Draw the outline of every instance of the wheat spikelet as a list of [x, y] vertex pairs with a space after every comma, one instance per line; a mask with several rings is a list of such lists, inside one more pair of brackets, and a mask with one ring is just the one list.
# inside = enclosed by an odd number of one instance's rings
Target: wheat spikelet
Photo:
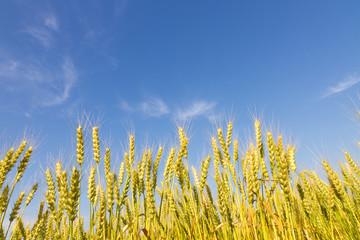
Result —
[[128, 153], [124, 153], [125, 162], [126, 170], [127, 174], [129, 175], [131, 174], [131, 170], [132, 168], [130, 162]]
[[38, 224], [34, 227], [32, 231], [33, 237], [30, 238], [34, 239], [38, 239], [37, 238], [41, 239], [45, 239], [46, 226], [47, 218], [48, 220], [49, 211], [45, 211], [45, 212], [42, 216], [40, 220], [39, 218]]
[[200, 208], [200, 200], [198, 191], [196, 185], [194, 184], [192, 188], [193, 190], [193, 194], [196, 205], [196, 213], [194, 213], [194, 215], [198, 213]]
[[305, 195], [311, 198], [312, 200], [314, 197], [313, 192], [309, 183], [309, 182], [305, 176], [303, 172], [300, 172], [300, 177], [302, 181], [302, 185], [304, 189], [305, 193]]
[[269, 174], [265, 163], [264, 154], [264, 148], [262, 140], [260, 126], [260, 122], [257, 120], [255, 120], [255, 129], [256, 147], [257, 151], [256, 155], [258, 159], [257, 162], [259, 162], [261, 167], [261, 176], [265, 179], [269, 179]]
[[11, 161], [8, 162], [8, 164], [6, 164], [6, 171], [7, 173], [10, 172], [13, 167], [25, 149], [26, 147], [27, 142], [25, 141], [23, 141], [20, 145], [15, 153], [12, 158]]
[[357, 175], [357, 177], [360, 177], [360, 170], [358, 166], [356, 165], [354, 161], [351, 157], [348, 152], [345, 152], [346, 159], [350, 165], [352, 169]]
[[15, 183], [19, 182], [26, 168], [31, 156], [33, 149], [32, 151], [32, 147], [30, 147], [26, 152], [22, 160], [20, 161], [20, 165], [19, 165], [17, 170], [17, 174], [15, 178]]
[[[145, 188], [144, 177], [144, 176], [148, 161], [151, 161], [152, 159], [152, 151], [153, 150], [149, 149], [148, 150], [144, 152], [143, 157], [141, 162], [138, 166], [138, 181], [139, 179], [138, 188], [140, 193], [144, 193]], [[150, 175], [151, 171], [151, 169], [149, 173]], [[150, 176], [149, 177], [150, 179]]]
[[61, 219], [63, 215], [63, 211], [65, 207], [68, 196], [68, 188], [67, 175], [66, 170], [62, 171], [62, 166], [60, 162], [58, 162], [56, 166], [56, 174], [58, 189], [59, 196], [58, 207], [57, 220]]
[[359, 179], [354, 171], [350, 171], [351, 166], [350, 168], [347, 164], [348, 167], [351, 181], [351, 190], [354, 196], [354, 199], [357, 204], [356, 204], [357, 206], [359, 202], [360, 204], [360, 179]]
[[217, 182], [220, 178], [220, 173], [219, 166], [221, 159], [219, 151], [215, 137], [213, 137], [212, 140], [212, 144], [214, 156], [214, 163], [215, 177], [214, 177]]
[[269, 175], [265, 162], [264, 158], [261, 158], [260, 161], [261, 170], [261, 174], [264, 179], [269, 179]]
[[245, 158], [245, 165], [249, 167], [247, 167], [245, 173], [245, 177], [247, 185], [247, 191], [248, 201], [250, 205], [252, 205], [256, 191], [256, 178], [257, 180], [256, 165], [254, 155], [249, 151], [247, 151]]
[[111, 178], [112, 178], [110, 162], [111, 161], [110, 156], [110, 149], [108, 148], [105, 150], [104, 165], [105, 176], [107, 180]]
[[179, 153], [180, 156], [184, 156], [186, 160], [188, 154], [187, 149], [188, 140], [190, 140], [186, 137], [185, 136], [185, 132], [184, 134], [183, 128], [179, 128], [179, 137], [181, 148], [181, 149]]
[[307, 179], [303, 173], [301, 171], [300, 176], [303, 184], [298, 183], [297, 188], [304, 207], [305, 211], [308, 215], [312, 215], [316, 206], [312, 206], [314, 196], [309, 183]]
[[[181, 157], [178, 157], [176, 161], [175, 168], [175, 172], [180, 185], [182, 189], [185, 189], [185, 178], [184, 174], [185, 168], [181, 159]], [[177, 156], [180, 156], [180, 152], [179, 155]]]
[[153, 165], [152, 162], [152, 158], [151, 149], [149, 149], [149, 153], [147, 159], [145, 169], [145, 174], [146, 188], [147, 192], [149, 192], [153, 190], [152, 187], [151, 174]]
[[273, 139], [272, 134], [271, 132], [267, 132], [267, 141], [269, 157], [269, 161], [271, 170], [271, 173], [273, 178], [277, 178], [276, 165], [275, 157], [276, 155], [276, 146]]
[[0, 197], [0, 217], [5, 211], [8, 203], [9, 187], [7, 184], [4, 188]]
[[[228, 166], [228, 163], [230, 163], [230, 159], [229, 150], [225, 142], [224, 138], [221, 127], [220, 129], [217, 130], [218, 135], [218, 139], [224, 155], [224, 160], [223, 158], [222, 160], [220, 156], [220, 162], [222, 163], [224, 169], [226, 170]], [[220, 151], [220, 150], [221, 149], [217, 150]], [[219, 155], [221, 155], [220, 153]]]
[[344, 165], [340, 162], [339, 161], [339, 165], [341, 169], [341, 172], [345, 181], [343, 183], [349, 187], [351, 187], [353, 181], [350, 176], [349, 172], [345, 169]]
[[106, 190], [107, 196], [106, 194], [107, 200], [107, 208], [109, 212], [112, 212], [112, 210], [114, 203], [114, 186], [116, 182], [116, 175], [111, 173], [110, 173], [108, 178], [107, 185], [107, 192]]
[[62, 220], [62, 227], [61, 231], [62, 230], [60, 234], [61, 234], [61, 238], [65, 239], [69, 239], [70, 233], [70, 229], [68, 223], [67, 225], [67, 220], [65, 216], [63, 216], [61, 220]]
[[[44, 202], [45, 201], [41, 201], [40, 204], [38, 212], [37, 219], [32, 228], [30, 232], [30, 235], [32, 235], [36, 233], [36, 229], [37, 229], [39, 224], [40, 224], [41, 219], [43, 218]], [[29, 238], [32, 239], [32, 237]]]
[[131, 177], [129, 176], [127, 176], [127, 179], [126, 179], [124, 187], [121, 195], [120, 200], [119, 202], [121, 203], [119, 205], [120, 209], [125, 202], [125, 200], [127, 197], [130, 185]]
[[228, 172], [222, 172], [221, 179], [221, 181], [224, 187], [225, 196], [229, 197], [230, 195], [230, 186], [228, 180]]
[[99, 202], [101, 190], [101, 186], [99, 185], [98, 185], [96, 187], [96, 192], [94, 202], [94, 206], [97, 206]]
[[281, 188], [284, 192], [285, 197], [289, 200], [290, 198], [290, 193], [289, 174], [289, 164], [286, 158], [286, 155], [283, 149], [282, 138], [283, 137], [279, 136], [278, 139], [277, 159], [278, 171], [278, 177], [280, 182], [280, 186]]
[[308, 175], [315, 180], [317, 186], [320, 190], [320, 191], [323, 195], [323, 197], [325, 197], [327, 190], [328, 192], [328, 187], [323, 180], [320, 179], [316, 173], [312, 171], [312, 172], [313, 173]]
[[241, 196], [242, 203], [245, 203], [246, 199], [246, 195], [244, 187], [244, 184], [241, 182], [240, 177], [237, 179], [237, 183]]
[[20, 210], [20, 206], [22, 203], [23, 199], [25, 196], [25, 192], [21, 192], [21, 194], [19, 195], [17, 200], [16, 203], [15, 203], [11, 213], [10, 214], [9, 219], [10, 223], [14, 221], [18, 214], [19, 208]]
[[120, 188], [122, 184], [124, 179], [125, 167], [125, 162], [121, 162], [121, 163], [118, 176], [118, 180], [119, 188]]
[[138, 193], [139, 192], [140, 192], [139, 186], [140, 184], [138, 171], [135, 169], [133, 169], [132, 176], [132, 199], [135, 203], [137, 201], [137, 197], [136, 197]]
[[184, 164], [182, 160], [182, 157], [187, 158], [187, 150], [188, 138], [185, 137], [184, 133], [182, 128], [179, 128], [179, 132], [180, 148], [178, 155], [175, 162], [175, 172], [178, 180], [181, 187], [181, 189], [185, 189], [185, 183], [188, 184], [188, 182], [186, 178], [186, 176], [188, 176], [187, 170], [185, 168]]
[[94, 204], [95, 202], [96, 189], [95, 182], [95, 177], [96, 169], [93, 165], [91, 168], [89, 177], [88, 182], [88, 189], [87, 194], [88, 192], [88, 198], [90, 201], [90, 203]]
[[54, 239], [55, 235], [55, 230], [53, 226], [54, 218], [53, 214], [52, 216], [51, 214], [48, 219], [46, 230], [45, 238], [48, 239]]
[[263, 159], [264, 157], [264, 149], [262, 140], [261, 136], [260, 123], [258, 120], [255, 120], [255, 133], [257, 148], [260, 154], [260, 158]]
[[25, 230], [25, 235], [27, 238], [30, 234], [30, 223], [27, 223]]
[[27, 235], [28, 236], [24, 227], [24, 225], [22, 221], [20, 216], [18, 216], [17, 219], [15, 229], [16, 227], [17, 231], [15, 231], [15, 234], [17, 234], [17, 236], [13, 236], [14, 234], [14, 232], [11, 237], [11, 239], [23, 239], [21, 238], [27, 239]]
[[331, 215], [331, 210], [334, 208], [335, 204], [335, 191], [333, 187], [334, 186], [329, 185], [329, 205], [330, 213]]
[[232, 128], [233, 126], [231, 121], [230, 120], [227, 127], [227, 131], [226, 144], [227, 148], [229, 148], [231, 143], [232, 132]]
[[93, 133], [92, 138], [93, 144], [94, 160], [97, 164], [100, 162], [100, 145], [98, 131], [99, 130], [98, 127], [93, 127]]
[[295, 147], [290, 147], [292, 146], [288, 145], [287, 150], [287, 160], [289, 164], [290, 169], [294, 174], [296, 170], [295, 155]]
[[84, 161], [84, 143], [82, 127], [79, 124], [79, 127], [77, 129], [77, 161], [79, 165], [82, 165]]
[[304, 199], [305, 196], [302, 184], [301, 183], [299, 180], [299, 176], [297, 179], [297, 183], [296, 184], [299, 195], [299, 196], [301, 200]]
[[176, 150], [173, 148], [171, 148], [170, 153], [169, 153], [165, 167], [164, 174], [163, 173], [164, 179], [165, 182], [169, 176], [170, 173], [172, 175], [171, 171], [172, 167], [175, 157]]
[[35, 194], [36, 190], [37, 192], [38, 187], [38, 183], [34, 184], [26, 199], [25, 204], [25, 206], [28, 206], [33, 198]]
[[154, 189], [152, 185], [153, 183], [151, 178], [152, 164], [151, 154], [151, 150], [150, 148], [146, 168], [146, 189], [147, 187], [146, 199], [147, 209], [149, 216], [150, 219], [153, 219], [155, 215], [156, 211], [155, 201], [154, 196]]
[[45, 174], [46, 174], [46, 178], [47, 182], [48, 190], [45, 195], [47, 202], [49, 206], [49, 208], [52, 214], [55, 215], [56, 213], [56, 197], [55, 184], [53, 178], [49, 169], [48, 168]]
[[9, 171], [8, 165], [9, 165], [12, 158], [13, 158], [13, 154], [14, 150], [13, 148], [7, 152], [5, 157], [4, 159], [0, 161], [0, 189], [1, 189], [6, 178], [6, 176]]
[[237, 162], [239, 157], [238, 150], [238, 140], [235, 140], [233, 146], [233, 160], [235, 166]]
[[211, 158], [210, 157], [209, 155], [205, 160], [203, 160], [201, 167], [201, 171], [199, 185], [199, 190], [202, 191], [205, 184], [208, 173], [208, 170]]
[[200, 185], [200, 183], [198, 175], [196, 170], [194, 166], [192, 166], [192, 170], [194, 179], [194, 181], [197, 187], [201, 186]]
[[97, 239], [102, 239], [106, 236], [104, 235], [105, 231], [105, 227], [106, 211], [106, 202], [105, 193], [102, 189], [100, 195], [100, 206], [99, 210], [98, 223], [96, 227], [96, 235]]
[[118, 183], [116, 174], [113, 174], [114, 191], [114, 195], [115, 201], [118, 205], [120, 202], [120, 190], [119, 185]]
[[21, 232], [20, 234], [20, 228], [18, 224], [18, 222], [17, 220], [12, 230], [12, 234], [11, 235], [10, 240], [15, 240], [20, 239], [21, 235], [20, 237]]
[[66, 200], [66, 209], [68, 216], [69, 219], [72, 223], [76, 218], [77, 208], [79, 203], [80, 193], [80, 175], [78, 170], [74, 167], [73, 168], [70, 180], [70, 191], [68, 192], [68, 196]]
[[254, 184], [254, 188], [253, 190], [255, 195], [257, 195], [259, 193], [261, 185], [262, 182], [258, 179], [258, 176], [260, 171], [261, 161], [258, 150], [257, 150], [253, 144], [250, 145], [250, 146], [252, 158], [253, 160], [253, 169], [252, 171]]
[[130, 167], [133, 167], [135, 159], [135, 143], [134, 136], [131, 135], [129, 138], [130, 138]]
[[329, 165], [324, 159], [322, 162], [322, 163], [328, 175], [328, 178], [330, 183], [334, 188], [335, 192], [339, 198], [339, 199], [343, 199], [345, 194], [344, 189], [340, 182], [340, 180], [338, 174], [333, 171]]
[[157, 155], [154, 163], [153, 170], [152, 185], [152, 189], [155, 189], [157, 184], [157, 176], [158, 168], [160, 161], [162, 155], [163, 149], [162, 147], [159, 147]]

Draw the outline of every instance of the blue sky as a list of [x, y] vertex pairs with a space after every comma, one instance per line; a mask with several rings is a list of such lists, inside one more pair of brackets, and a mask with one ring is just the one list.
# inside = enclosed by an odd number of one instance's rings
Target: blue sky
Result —
[[298, 144], [297, 160], [300, 167], [310, 169], [319, 168], [319, 163], [311, 152], [322, 154], [334, 162], [342, 160], [342, 150], [349, 149], [357, 155], [356, 143], [360, 138], [357, 123], [347, 116], [353, 113], [353, 107], [359, 102], [358, 93], [360, 78], [360, 1], [132, 1], [128, 0], [108, 1], [45, 1], [5, 0], [0, 3], [0, 132], [2, 143], [11, 144], [21, 137], [26, 129], [28, 135], [38, 139], [38, 151], [32, 169], [42, 175], [39, 165], [46, 166], [51, 159], [63, 158], [63, 162], [73, 163], [73, 145], [78, 115], [84, 112], [91, 116], [91, 124], [102, 124], [101, 136], [107, 145], [114, 147], [119, 155], [126, 146], [128, 132], [135, 132], [138, 144], [154, 146], [162, 142], [167, 147], [176, 143], [176, 125], [186, 123], [192, 138], [190, 144], [194, 153], [190, 164], [198, 164], [202, 157], [210, 152], [210, 137], [216, 128], [216, 124], [223, 124], [229, 119], [235, 120], [235, 134], [243, 144], [252, 132], [252, 117], [261, 116], [265, 127], [273, 127]]

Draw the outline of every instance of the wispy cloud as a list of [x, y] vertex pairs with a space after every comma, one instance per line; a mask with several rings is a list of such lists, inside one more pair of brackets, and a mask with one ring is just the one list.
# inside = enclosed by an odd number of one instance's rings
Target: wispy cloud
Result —
[[55, 15], [56, 14], [51, 13], [49, 14], [45, 17], [44, 23], [45, 25], [46, 26], [51, 29], [55, 31], [57, 31], [59, 27], [58, 25], [58, 21]]
[[184, 109], [178, 110], [177, 115], [176, 113], [177, 118], [181, 120], [185, 120], [196, 117], [210, 114], [212, 109], [214, 108], [216, 104], [213, 102], [201, 101], [197, 101], [195, 102], [194, 102], [188, 107]]
[[120, 108], [125, 111], [131, 113], [135, 111], [137, 110], [135, 108], [130, 106], [128, 102], [124, 101], [121, 101], [120, 104]]
[[217, 104], [213, 102], [203, 101], [196, 101], [191, 103], [188, 107], [183, 109], [179, 109], [176, 111], [172, 111], [168, 106], [161, 98], [157, 97], [153, 97], [147, 99], [147, 100], [137, 104], [132, 104], [132, 105], [125, 101], [120, 101], [120, 108], [125, 111], [129, 113], [140, 113], [146, 116], [151, 117], [159, 118], [171, 114], [175, 118], [182, 121], [201, 116], [210, 117], [213, 109]]
[[59, 64], [52, 67], [43, 64], [39, 61], [32, 59], [32, 61], [26, 60], [5, 59], [0, 59], [0, 78], [1, 94], [4, 96], [17, 98], [15, 96], [20, 94], [22, 97], [21, 101], [26, 101], [20, 104], [27, 108], [29, 107], [32, 109], [39, 107], [46, 107], [63, 104], [70, 96], [70, 93], [78, 79], [78, 73], [71, 57], [66, 56]]
[[15, 61], [10, 59], [11, 60], [3, 61], [5, 62], [0, 62], [0, 77], [10, 78], [16, 74], [16, 71], [18, 67], [18, 62]]
[[353, 75], [346, 78], [342, 81], [337, 84], [336, 86], [328, 87], [328, 89], [322, 94], [320, 98], [325, 98], [330, 96], [344, 91], [350, 88], [356, 84], [360, 82], [360, 77]]
[[164, 101], [159, 98], [152, 98], [146, 101], [141, 104], [141, 111], [147, 115], [154, 117], [160, 117], [164, 115], [169, 113], [169, 111], [168, 107], [165, 103]]
[[[38, 61], [34, 59], [31, 61], [22, 61], [10, 58], [6, 59], [0, 59], [0, 78], [1, 76], [0, 83], [5, 82], [11, 80], [13, 83], [21, 81], [23, 84], [16, 87], [20, 88], [30, 83], [50, 83], [53, 78], [51, 75], [49, 70]], [[10, 81], [7, 85], [11, 85]]]
[[58, 31], [59, 27], [57, 18], [54, 13], [49, 13], [45, 15], [45, 16], [40, 22], [26, 26], [24, 32], [26, 33], [39, 42], [43, 47], [47, 49], [51, 47], [54, 41], [54, 37], [53, 35], [55, 31]]
[[48, 49], [50, 47], [53, 40], [53, 37], [51, 31], [43, 27], [35, 26], [30, 26], [26, 28], [25, 32], [40, 42], [40, 43], [43, 47]]
[[45, 106], [49, 106], [62, 104], [64, 102], [69, 98], [70, 94], [70, 90], [72, 89], [78, 78], [78, 76], [77, 71], [71, 58], [70, 57], [66, 57], [63, 62], [61, 66], [62, 72], [62, 83], [61, 87], [60, 92], [54, 95], [53, 98], [48, 101], [44, 101], [42, 105]]
[[158, 118], [170, 113], [170, 111], [167, 105], [161, 98], [157, 97], [152, 97], [147, 99], [147, 100], [133, 106], [129, 105], [129, 103], [125, 101], [120, 102], [120, 107], [125, 111], [129, 112], [130, 113], [139, 112], [145, 115], [145, 116], [154, 117]]

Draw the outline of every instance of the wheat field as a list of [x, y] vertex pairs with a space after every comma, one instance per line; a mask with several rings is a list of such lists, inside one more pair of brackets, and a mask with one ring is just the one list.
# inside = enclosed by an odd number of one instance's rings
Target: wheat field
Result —
[[[314, 171], [297, 171], [295, 155], [296, 149], [293, 145], [285, 144], [283, 138], [261, 130], [259, 121], [254, 120], [254, 142], [248, 142], [246, 151], [239, 151], [239, 141], [232, 139], [232, 121], [225, 129], [219, 128], [211, 140], [211, 154], [202, 160], [201, 167], [189, 166], [188, 151], [189, 139], [182, 128], [178, 129], [178, 145], [166, 150], [161, 146], [155, 149], [149, 148], [141, 153], [135, 151], [135, 136], [129, 135], [129, 148], [123, 155], [119, 169], [111, 172], [111, 149], [102, 149], [99, 137], [99, 127], [92, 128], [92, 159], [85, 158], [84, 132], [82, 126], [77, 127], [76, 161], [71, 169], [66, 169], [61, 162], [56, 163], [52, 171], [48, 168], [42, 178], [46, 179], [47, 188], [40, 192], [36, 183], [29, 192], [21, 192], [18, 196], [14, 196], [14, 190], [31, 160], [33, 149], [25, 141], [16, 149], [11, 149], [4, 153], [0, 165], [0, 194], [1, 239], [149, 239], [320, 239], [360, 239], [360, 169], [348, 152], [344, 153], [344, 161], [340, 162], [341, 173], [334, 171], [324, 159], [322, 163], [328, 179], [323, 179]], [[89, 207], [86, 221], [80, 211], [80, 189], [85, 188]], [[26, 223], [21, 219], [26, 208], [39, 209], [35, 223]], [[31, 202], [35, 194], [43, 194], [41, 203]], [[82, 169], [84, 161], [90, 161], [90, 171]], [[15, 172], [14, 179], [9, 179], [11, 171]], [[8, 218], [9, 224], [4, 224], [5, 217]], [[9, 206], [11, 202], [15, 202], [13, 206]]]

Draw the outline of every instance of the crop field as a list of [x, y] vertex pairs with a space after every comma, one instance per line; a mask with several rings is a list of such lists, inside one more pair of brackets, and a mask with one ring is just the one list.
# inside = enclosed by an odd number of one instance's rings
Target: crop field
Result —
[[[226, 127], [217, 129], [217, 135], [212, 137], [212, 154], [203, 159], [201, 166], [189, 166], [188, 145], [189, 139], [182, 128], [178, 129], [178, 144], [169, 149], [160, 147], [139, 152], [135, 151], [135, 136], [129, 135], [129, 148], [123, 155], [119, 169], [112, 171], [111, 149], [103, 149], [99, 137], [99, 127], [92, 127], [92, 159], [86, 159], [85, 154], [84, 131], [81, 125], [77, 129], [76, 161], [71, 169], [66, 169], [61, 162], [56, 163], [52, 171], [48, 169], [42, 177], [46, 178], [47, 188], [39, 191], [36, 183], [29, 192], [23, 192], [16, 196], [14, 190], [32, 158], [33, 150], [25, 141], [19, 146], [2, 153], [2, 159], [0, 163], [0, 197], [1, 239], [176, 239], [348, 239], [360, 239], [360, 168], [346, 151], [344, 161], [340, 163], [341, 173], [334, 171], [324, 159], [322, 164], [328, 178], [323, 179], [314, 171], [300, 171], [296, 170], [295, 145], [286, 144], [281, 136], [276, 136], [269, 132], [261, 132], [260, 121], [254, 120], [254, 142], [248, 142], [246, 151], [239, 151], [239, 140], [232, 139], [232, 121]], [[87, 189], [88, 220], [83, 218], [84, 213], [80, 212], [80, 191], [83, 187]], [[26, 208], [39, 209], [34, 223], [27, 223], [21, 219]], [[91, 161], [90, 171], [85, 171], [82, 167], [85, 161]], [[32, 200], [35, 194], [42, 194], [40, 203]], [[10, 172], [14, 172], [14, 179], [9, 179]], [[10, 224], [4, 224], [7, 217]], [[141, 161], [135, 161], [137, 155]]]

